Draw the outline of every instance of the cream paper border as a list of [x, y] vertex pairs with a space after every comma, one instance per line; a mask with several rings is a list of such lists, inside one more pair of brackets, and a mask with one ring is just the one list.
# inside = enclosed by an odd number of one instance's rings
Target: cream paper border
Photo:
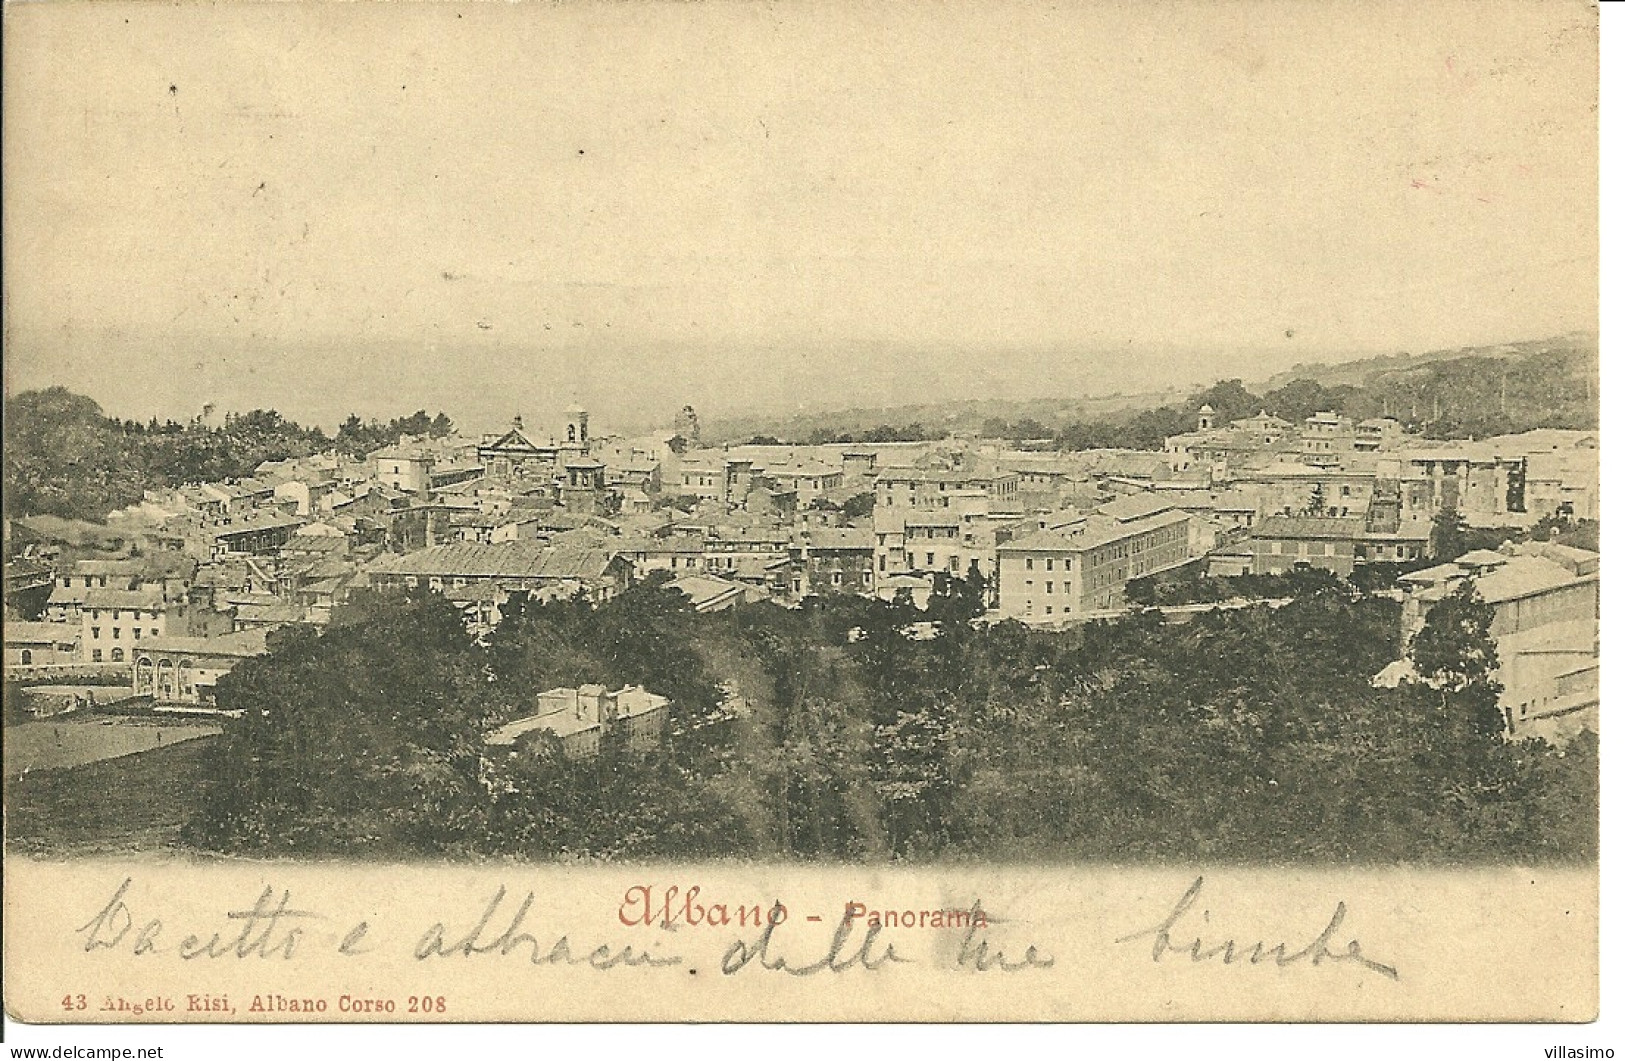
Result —
[[[7, 1008], [18, 1020], [82, 1022], [457, 1021], [1590, 1021], [1598, 1016], [1598, 890], [1593, 870], [1505, 868], [1467, 870], [1054, 867], [819, 868], [723, 865], [568, 867], [77, 861], [63, 864], [11, 858], [6, 881]], [[831, 944], [849, 902], [878, 910], [983, 910], [989, 922], [966, 949], [963, 929], [882, 927], [860, 956], [868, 929], [854, 931], [829, 962]], [[776, 902], [787, 912], [764, 954], [751, 951], [762, 931], [690, 923]], [[1157, 957], [1155, 932], [1198, 879], [1202, 884]], [[1342, 904], [1344, 913], [1317, 962], [1313, 946]], [[351, 1000], [393, 1001], [393, 1011], [358, 1011]], [[626, 964], [626, 950], [672, 964], [653, 967]], [[653, 924], [644, 924], [643, 886], [654, 899]], [[1356, 940], [1365, 963], [1339, 960]], [[1198, 937], [1208, 958], [1196, 963], [1187, 949]], [[1216, 949], [1230, 939], [1237, 944], [1229, 964]], [[673, 888], [672, 926], [660, 912]], [[744, 967], [723, 973], [730, 949]]]

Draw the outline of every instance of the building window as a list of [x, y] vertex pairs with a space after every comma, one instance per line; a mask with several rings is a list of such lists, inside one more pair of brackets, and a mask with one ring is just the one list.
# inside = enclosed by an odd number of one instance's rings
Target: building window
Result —
[[1063, 590], [1064, 594], [1069, 595], [1072, 593], [1072, 581], [1067, 581], [1063, 583]]
[[1054, 571], [1054, 562], [1053, 558], [1046, 558], [1046, 571]]
[[926, 557], [926, 567], [934, 567], [935, 561], [935, 556], [934, 552], [927, 552]]
[[31, 650], [23, 649], [20, 655], [20, 661], [22, 665], [32, 665], [32, 654]]
[[111, 655], [111, 661], [117, 663], [125, 661], [124, 652], [122, 648], [113, 648]]
[[1053, 594], [1054, 590], [1054, 585], [1053, 581], [1045, 581], [1045, 594]]
[[98, 663], [103, 662], [103, 651], [100, 649], [94, 649], [92, 652], [92, 661]]
[[1034, 570], [1034, 563], [1033, 559], [1029, 557], [1025, 561], [1025, 566], [1026, 570]]
[[92, 627], [91, 629], [92, 639], [100, 639], [101, 635], [101, 627]]
[[150, 636], [156, 637], [159, 636], [159, 629], [155, 627], [150, 629]]
[[116, 626], [111, 629], [111, 634], [113, 639], [117, 640], [121, 638], [122, 629]]

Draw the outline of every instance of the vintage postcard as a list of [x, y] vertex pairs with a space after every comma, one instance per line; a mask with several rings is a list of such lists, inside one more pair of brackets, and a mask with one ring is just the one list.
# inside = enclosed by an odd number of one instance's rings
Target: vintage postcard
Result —
[[1155, 3], [139, 3], [51, 0], [5, 7], [4, 990], [9, 1019], [35, 1025], [567, 1022], [1589, 1022], [1599, 1017], [1599, 11], [1576, 0]]

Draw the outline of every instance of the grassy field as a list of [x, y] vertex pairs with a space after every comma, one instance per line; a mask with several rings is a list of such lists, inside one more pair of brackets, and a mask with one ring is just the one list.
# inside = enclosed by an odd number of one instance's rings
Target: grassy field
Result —
[[7, 727], [4, 734], [4, 774], [9, 779], [31, 772], [79, 766], [94, 762], [147, 751], [178, 742], [217, 734], [221, 729], [216, 725], [174, 718], [103, 718], [83, 717], [50, 719]]
[[50, 855], [119, 853], [181, 847], [180, 829], [202, 802], [202, 759], [215, 737], [205, 736], [171, 743], [146, 751], [67, 768], [39, 771], [6, 780], [5, 795], [7, 845], [12, 851]]

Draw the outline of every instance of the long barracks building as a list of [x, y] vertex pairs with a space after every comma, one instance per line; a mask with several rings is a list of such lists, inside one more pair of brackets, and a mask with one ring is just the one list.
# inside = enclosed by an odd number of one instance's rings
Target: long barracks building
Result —
[[1191, 559], [1188, 513], [1175, 509], [1127, 522], [1089, 520], [1070, 533], [1049, 528], [998, 546], [1000, 613], [1033, 624], [1064, 623], [1087, 612], [1123, 606], [1128, 581], [1181, 565]]

